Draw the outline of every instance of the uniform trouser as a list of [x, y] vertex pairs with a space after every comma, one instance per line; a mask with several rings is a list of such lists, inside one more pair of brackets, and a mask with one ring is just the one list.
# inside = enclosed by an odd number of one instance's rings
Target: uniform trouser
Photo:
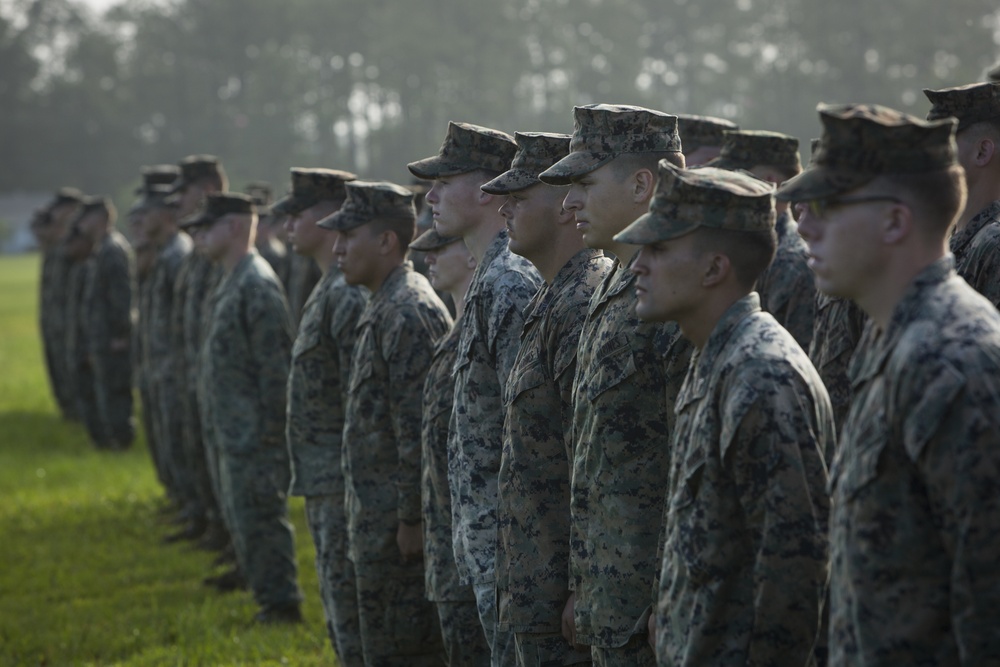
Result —
[[157, 435], [157, 406], [153, 389], [153, 380], [148, 372], [143, 371], [137, 374], [137, 384], [141, 406], [142, 427], [147, 447], [153, 462], [157, 477], [162, 485], [166, 486], [164, 480], [160, 463], [158, 459], [159, 447], [159, 441]]
[[258, 604], [265, 609], [300, 603], [302, 598], [297, 583], [297, 566], [295, 558], [293, 529], [288, 520], [286, 491], [289, 479], [287, 453], [283, 448], [279, 451], [260, 450], [229, 452], [219, 448], [219, 477], [222, 494], [223, 516], [232, 539], [238, 564], [244, 574]]
[[365, 665], [369, 667], [407, 667], [440, 666], [443, 661], [443, 650], [437, 616], [431, 603], [425, 598], [425, 586], [422, 562], [407, 565], [379, 562], [375, 563], [355, 563], [360, 629]]
[[591, 664], [592, 658], [590, 651], [583, 652], [575, 650], [562, 635], [561, 632], [539, 633], [527, 633], [515, 632], [515, 647], [518, 667], [560, 667], [570, 665], [577, 665], [581, 666]]
[[595, 667], [655, 667], [657, 663], [655, 655], [649, 643], [646, 635], [634, 635], [621, 647], [602, 647], [592, 646], [593, 663]]
[[306, 517], [316, 552], [315, 560], [328, 635], [338, 659], [338, 666], [351, 667], [364, 665], [363, 649], [360, 637], [357, 591], [353, 563], [347, 558], [347, 526], [344, 511], [344, 494], [305, 496]]
[[93, 433], [100, 431], [99, 410], [97, 403], [92, 369], [88, 361], [78, 361], [73, 366], [73, 374], [76, 391], [75, 403], [77, 411], [88, 433], [93, 439]]
[[475, 599], [466, 601], [435, 601], [443, 640], [446, 663], [449, 667], [489, 667], [491, 660], [490, 650], [482, 628]]
[[135, 434], [133, 414], [132, 376], [131, 357], [128, 350], [121, 351], [104, 351], [90, 355], [95, 397], [99, 415], [96, 433], [91, 433], [92, 438], [101, 446], [126, 447], [132, 444]]
[[185, 496], [185, 504], [189, 512], [193, 517], [212, 521], [220, 519], [218, 479], [213, 480], [213, 474], [210, 469], [196, 390], [192, 387], [184, 387], [175, 393], [174, 408], [175, 414], [179, 413], [183, 416], [176, 432], [176, 450], [173, 457], [178, 473], [181, 478], [181, 488]]
[[516, 663], [516, 655], [513, 632], [498, 629], [497, 601], [495, 583], [491, 582], [484, 584], [473, 584], [480, 620], [488, 643], [491, 650], [491, 667], [514, 667]]
[[44, 356], [53, 395], [63, 418], [77, 420], [80, 416], [77, 411], [77, 404], [69, 370], [66, 361], [65, 332], [51, 332], [47, 333], [43, 331]]

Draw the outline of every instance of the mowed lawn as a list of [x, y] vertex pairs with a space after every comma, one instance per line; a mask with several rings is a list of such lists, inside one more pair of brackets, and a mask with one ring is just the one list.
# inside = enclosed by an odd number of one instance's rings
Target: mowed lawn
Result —
[[142, 436], [131, 451], [122, 454], [94, 451], [80, 426], [63, 422], [56, 414], [44, 371], [37, 327], [38, 256], [0, 258], [0, 665], [328, 665], [336, 663], [326, 637], [313, 562], [314, 552], [304, 521], [301, 501], [292, 501], [306, 624], [297, 627], [261, 628], [249, 623], [256, 609], [249, 593], [218, 595], [199, 583], [209, 573], [213, 554], [195, 550], [187, 543], [164, 546], [161, 538], [174, 528], [162, 523], [155, 510], [162, 496]]

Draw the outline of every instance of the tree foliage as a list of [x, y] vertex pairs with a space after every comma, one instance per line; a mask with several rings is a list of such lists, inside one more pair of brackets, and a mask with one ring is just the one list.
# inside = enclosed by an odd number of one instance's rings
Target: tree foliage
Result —
[[176, 161], [187, 153], [206, 152], [222, 156], [238, 188], [246, 180], [264, 178], [284, 184], [289, 166], [332, 166], [355, 170], [367, 177], [408, 180], [404, 163], [436, 151], [448, 120], [462, 120], [509, 130], [570, 132], [573, 105], [600, 101], [638, 104], [673, 112], [704, 113], [732, 118], [744, 127], [783, 131], [807, 140], [818, 133], [815, 106], [820, 101], [871, 101], [923, 115], [927, 105], [920, 90], [975, 82], [1000, 54], [1000, 10], [988, 0], [914, 0], [908, 3], [796, 0], [515, 0], [504, 2], [433, 0], [125, 0], [99, 16], [75, 0], [0, 0], [0, 147], [11, 160], [0, 174], [0, 190], [49, 187], [71, 182], [92, 191], [113, 191], [136, 178], [138, 165]]

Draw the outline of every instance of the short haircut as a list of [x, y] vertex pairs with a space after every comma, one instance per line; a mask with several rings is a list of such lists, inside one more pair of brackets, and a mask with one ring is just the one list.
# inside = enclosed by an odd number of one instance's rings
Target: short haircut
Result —
[[1000, 119], [991, 119], [974, 123], [959, 131], [963, 134], [973, 135], [979, 138], [989, 138], [1000, 145]]
[[414, 217], [407, 217], [403, 218], [397, 217], [395, 218], [377, 218], [369, 222], [372, 233], [376, 235], [386, 231], [393, 233], [397, 237], [400, 253], [405, 256], [410, 243], [414, 239], [416, 228], [416, 223]]
[[936, 235], [946, 235], [963, 210], [966, 202], [967, 194], [964, 170], [957, 164], [942, 170], [913, 174], [885, 174], [875, 179], [888, 189], [890, 194], [897, 195], [912, 205], [917, 221], [923, 221], [924, 229]]
[[641, 153], [624, 153], [613, 158], [611, 162], [613, 172], [618, 181], [622, 181], [632, 174], [641, 169], [649, 169], [656, 177], [658, 173], [658, 165], [661, 160], [665, 159], [671, 164], [680, 168], [686, 168], [685, 156], [681, 152], [669, 151], [654, 151]]
[[729, 259], [738, 283], [749, 292], [753, 290], [762, 273], [766, 270], [774, 258], [777, 247], [777, 234], [773, 228], [763, 231], [741, 231], [704, 227], [699, 227], [694, 232], [694, 248], [697, 253], [716, 252], [726, 255]]

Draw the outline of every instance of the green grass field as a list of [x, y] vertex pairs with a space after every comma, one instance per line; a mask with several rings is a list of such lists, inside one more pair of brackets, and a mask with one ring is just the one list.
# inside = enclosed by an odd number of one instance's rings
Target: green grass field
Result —
[[38, 256], [0, 258], [0, 555], [0, 665], [335, 665], [325, 632], [313, 561], [314, 551], [305, 525], [301, 502], [292, 502], [291, 513], [295, 523], [300, 584], [304, 592], [306, 624], [298, 627], [260, 628], [249, 623], [256, 609], [249, 593], [219, 595], [201, 586], [213, 555], [183, 545], [162, 545], [161, 538], [172, 528], [159, 522], [155, 509], [162, 495], [142, 439], [126, 454], [98, 452], [89, 445], [83, 427], [63, 422], [56, 414], [43, 368], [36, 316]]

